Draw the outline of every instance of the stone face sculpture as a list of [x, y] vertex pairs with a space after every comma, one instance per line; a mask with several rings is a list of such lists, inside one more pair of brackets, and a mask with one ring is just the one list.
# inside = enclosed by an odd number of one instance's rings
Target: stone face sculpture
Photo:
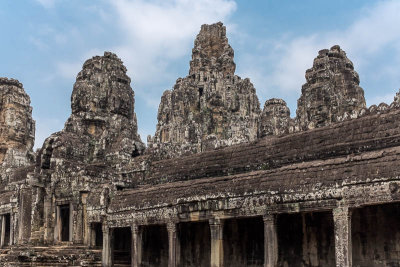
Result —
[[226, 36], [226, 29], [221, 22], [210, 25], [202, 25], [201, 30], [195, 41], [190, 64], [189, 76], [178, 79], [172, 90], [165, 91], [161, 99], [158, 112], [158, 123], [154, 137], [148, 139], [150, 151], [162, 157], [167, 158], [187, 154], [195, 153], [220, 147], [255, 140], [257, 136], [258, 121], [260, 112], [259, 103], [255, 89], [249, 79], [242, 79], [235, 75], [235, 64], [233, 60], [234, 54]]
[[[71, 105], [72, 113], [67, 121], [63, 130], [48, 137], [43, 147], [42, 164], [46, 164], [46, 156], [75, 160], [87, 163], [102, 161], [126, 160], [143, 153], [144, 147], [137, 132], [137, 122], [134, 110], [134, 93], [130, 85], [130, 79], [126, 74], [126, 69], [122, 62], [116, 55], [106, 51], [103, 56], [97, 56], [90, 59], [85, 62], [82, 69], [77, 76], [71, 98]], [[46, 152], [51, 150], [51, 155], [46, 154]]]
[[260, 124], [260, 134], [259, 132], [260, 137], [272, 135], [281, 135], [289, 133], [289, 128], [292, 123], [290, 116], [290, 111], [285, 101], [281, 99], [272, 98], [266, 101], [264, 107], [263, 111], [261, 115]]
[[297, 123], [300, 130], [305, 130], [325, 126], [338, 121], [338, 117], [342, 116], [346, 113], [350, 114], [365, 107], [364, 91], [359, 85], [360, 81], [357, 73], [354, 69], [353, 64], [347, 57], [345, 53], [337, 44], [330, 49], [326, 49], [319, 51], [319, 55], [314, 59], [313, 67], [307, 70], [305, 75], [307, 83], [303, 85], [301, 95], [298, 101], [296, 116]]
[[31, 164], [34, 159], [32, 148], [33, 148], [35, 131], [35, 122], [32, 118], [32, 108], [30, 105], [30, 98], [23, 89], [23, 85], [18, 80], [4, 78], [0, 78], [0, 164], [2, 168], [13, 167], [19, 167]]

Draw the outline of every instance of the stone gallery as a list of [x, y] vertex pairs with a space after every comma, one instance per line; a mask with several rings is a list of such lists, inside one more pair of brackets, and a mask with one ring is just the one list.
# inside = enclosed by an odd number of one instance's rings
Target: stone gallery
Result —
[[313, 266], [400, 266], [400, 96], [396, 95], [390, 105], [384, 103], [367, 107], [359, 77], [345, 53], [338, 45], [320, 51], [307, 71], [294, 119], [283, 99], [267, 99], [262, 111], [254, 87], [248, 78], [243, 79], [235, 74], [234, 52], [228, 41], [222, 22], [210, 25], [203, 25], [194, 43], [188, 77], [176, 79], [176, 84], [162, 95], [155, 135], [147, 137], [147, 148], [137, 133], [134, 95], [125, 65], [115, 54], [107, 52], [86, 61], [77, 76], [71, 96], [71, 114], [62, 130], [49, 136], [37, 152], [33, 151], [35, 128], [29, 97], [16, 79], [0, 78], [0, 266], [166, 266], [170, 267]]

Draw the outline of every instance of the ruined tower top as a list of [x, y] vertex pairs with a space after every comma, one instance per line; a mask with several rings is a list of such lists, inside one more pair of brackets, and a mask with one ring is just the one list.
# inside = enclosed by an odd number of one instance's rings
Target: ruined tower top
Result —
[[23, 88], [22, 82], [21, 84], [18, 80], [10, 78], [10, 79], [6, 77], [0, 77], [0, 85], [3, 86], [5, 85], [14, 86], [18, 88]]
[[120, 115], [132, 120], [134, 119], [134, 93], [129, 85], [131, 81], [125, 72], [127, 71], [121, 60], [114, 54], [106, 51], [103, 56], [96, 56], [88, 60], [84, 63], [83, 68], [78, 74], [71, 98], [71, 105], [72, 113], [77, 116], [83, 116], [100, 119], [103, 116], [114, 114]]
[[155, 154], [165, 157], [174, 157], [185, 154], [196, 153], [221, 147], [255, 140], [257, 136], [259, 115], [260, 111], [259, 103], [254, 86], [249, 79], [242, 79], [234, 74], [235, 70], [234, 53], [226, 37], [226, 29], [221, 22], [210, 25], [202, 25], [200, 32], [195, 40], [189, 74], [187, 77], [178, 79], [172, 90], [165, 91], [161, 99], [158, 112], [158, 122], [155, 136], [149, 138], [149, 147], [155, 150]]
[[226, 35], [226, 27], [220, 22], [214, 24], [208, 25], [205, 24], [201, 26], [200, 32], [197, 36], [194, 43], [194, 47], [192, 50], [192, 58], [190, 65], [189, 75], [198, 74], [202, 72], [222, 72], [226, 75], [233, 75], [235, 71], [235, 64], [233, 60], [234, 56], [234, 52], [232, 48], [229, 44]]
[[22, 84], [18, 80], [5, 78], [0, 78], [0, 164], [4, 165], [17, 167], [25, 165], [33, 159], [33, 154], [32, 150], [34, 142], [35, 128], [35, 123], [32, 117], [32, 108], [30, 105], [30, 98], [25, 91]]
[[301, 130], [305, 130], [325, 126], [338, 121], [338, 117], [346, 113], [350, 114], [365, 107], [364, 91], [359, 85], [360, 81], [357, 73], [354, 69], [353, 64], [347, 57], [345, 53], [337, 44], [330, 49], [321, 50], [318, 55], [314, 60], [313, 67], [307, 70], [305, 75], [307, 83], [303, 85], [301, 95], [298, 101], [297, 116], [297, 121]]
[[106, 161], [113, 162], [128, 160], [144, 152], [144, 146], [137, 132], [137, 122], [134, 110], [134, 93], [130, 85], [130, 78], [126, 75], [127, 70], [122, 61], [113, 53], [105, 52], [103, 56], [96, 56], [86, 61], [77, 77], [71, 97], [71, 105], [72, 113], [67, 121], [63, 130], [50, 136], [46, 139], [41, 157], [44, 168], [49, 168], [52, 159], [60, 158], [87, 163]]

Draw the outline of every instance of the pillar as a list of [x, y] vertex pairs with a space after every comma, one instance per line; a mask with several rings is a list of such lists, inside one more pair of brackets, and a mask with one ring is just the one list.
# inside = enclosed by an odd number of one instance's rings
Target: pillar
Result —
[[75, 215], [76, 215], [74, 231], [73, 235], [74, 239], [73, 238], [74, 243], [78, 244], [82, 244], [89, 245], [89, 229], [87, 221], [87, 201], [88, 193], [86, 192], [80, 192], [80, 197], [79, 204], [75, 205], [76, 209]]
[[25, 189], [21, 189], [20, 196], [19, 218], [18, 231], [18, 244], [20, 244], [27, 243], [31, 235], [31, 225], [32, 203], [32, 190], [23, 188]]
[[60, 212], [60, 207], [58, 206], [56, 206], [55, 218], [54, 233], [54, 241], [56, 242], [61, 241], [61, 229]]
[[57, 214], [55, 210], [53, 210], [53, 202], [52, 197], [48, 196], [46, 196], [44, 200], [44, 221], [45, 219], [44, 226], [44, 239], [45, 243], [51, 243], [58, 240], [54, 238], [57, 236], [58, 230], [57, 228], [55, 229], [57, 223], [55, 222], [54, 218]]
[[0, 248], [4, 247], [5, 235], [5, 219], [4, 215], [1, 215], [0, 218], [1, 225], [0, 226], [1, 227], [0, 234], [1, 232], [0, 239]]
[[17, 217], [15, 212], [11, 213], [10, 214], [10, 231], [9, 244], [7, 245], [13, 245], [17, 243], [17, 237], [16, 233], [17, 229]]
[[131, 226], [132, 238], [132, 245], [131, 262], [131, 266], [134, 267], [138, 267], [141, 265], [142, 241], [142, 240], [139, 226], [135, 224]]
[[77, 205], [76, 205], [71, 202], [69, 205], [69, 213], [70, 211], [69, 220], [69, 240], [70, 242], [74, 241], [74, 229], [78, 229], [76, 228], [78, 227], [74, 226], [74, 222], [77, 222]]
[[264, 225], [264, 266], [267, 267], [275, 267], [277, 266], [278, 258], [278, 240], [277, 236], [276, 215], [267, 215], [263, 217]]
[[112, 229], [110, 229], [105, 225], [104, 224], [103, 231], [103, 240], [102, 259], [102, 267], [111, 267], [112, 265]]
[[176, 251], [177, 245], [176, 246], [177, 239], [176, 224], [172, 222], [171, 222], [167, 224], [168, 238], [169, 250], [169, 254], [168, 267], [175, 267], [176, 265], [176, 255], [177, 249]]
[[334, 227], [335, 243], [335, 247], [336, 267], [348, 267], [352, 266], [352, 254], [351, 231], [351, 212], [348, 207], [339, 207], [334, 209], [333, 208]]
[[223, 265], [223, 222], [219, 219], [212, 219], [208, 222], [210, 223], [211, 241], [211, 267], [222, 267]]

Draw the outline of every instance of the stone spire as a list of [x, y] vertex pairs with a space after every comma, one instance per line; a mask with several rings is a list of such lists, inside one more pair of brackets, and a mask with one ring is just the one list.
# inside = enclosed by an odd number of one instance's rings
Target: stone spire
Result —
[[261, 115], [260, 126], [260, 137], [272, 135], [280, 135], [289, 133], [289, 128], [291, 125], [290, 111], [285, 101], [281, 99], [272, 98], [266, 101], [264, 107], [263, 111]]
[[364, 91], [359, 85], [360, 80], [358, 74], [354, 69], [353, 64], [347, 57], [345, 53], [337, 44], [330, 49], [326, 49], [319, 51], [319, 55], [314, 59], [313, 67], [307, 70], [305, 75], [307, 83], [303, 85], [301, 95], [298, 101], [297, 116], [296, 120], [300, 130], [305, 130], [325, 126], [337, 121], [338, 117], [342, 116], [346, 113], [350, 114], [354, 111], [358, 111], [365, 107]]
[[195, 40], [189, 74], [186, 78], [179, 78], [172, 90], [164, 92], [159, 107], [157, 128], [154, 137], [148, 140], [150, 151], [155, 151], [163, 157], [172, 157], [184, 154], [195, 153], [228, 145], [251, 141], [256, 139], [260, 111], [255, 89], [249, 79], [242, 79], [234, 74], [235, 70], [235, 64], [233, 60], [234, 52], [228, 43], [225, 26], [220, 22], [212, 25], [202, 25], [200, 32]]
[[214, 74], [223, 73], [225, 77], [228, 75], [233, 76], [235, 71], [236, 66], [234, 62], [234, 52], [232, 48], [229, 44], [226, 35], [226, 29], [220, 21], [218, 23], [210, 25], [202, 24], [200, 32], [195, 40], [193, 49], [192, 50], [192, 58], [190, 65], [189, 75], [199, 75], [203, 76], [209, 74]]
[[[126, 69], [121, 60], [113, 53], [105, 52], [103, 56], [96, 56], [86, 61], [77, 77], [71, 97], [71, 105], [72, 113], [61, 132], [56, 133], [46, 139], [43, 149], [51, 152], [50, 157], [57, 157], [76, 160], [86, 163], [108, 161], [117, 162], [121, 160], [127, 160], [142, 153], [144, 149], [144, 145], [141, 141], [137, 131], [137, 122], [134, 110], [134, 93], [130, 85], [131, 80], [126, 73]], [[42, 164], [49, 161], [47, 152], [42, 152]]]
[[30, 105], [30, 98], [23, 89], [23, 85], [18, 80], [4, 78], [0, 78], [0, 165], [2, 168], [19, 167], [31, 164], [34, 158], [32, 148], [33, 148], [35, 131], [35, 122], [32, 118], [32, 108]]

